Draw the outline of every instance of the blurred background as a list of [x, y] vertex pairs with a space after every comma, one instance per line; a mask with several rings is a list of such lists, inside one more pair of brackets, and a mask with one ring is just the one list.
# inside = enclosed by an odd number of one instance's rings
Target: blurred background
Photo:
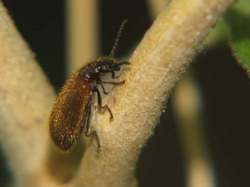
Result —
[[[191, 71], [185, 76], [193, 85], [198, 98], [198, 105], [195, 125], [185, 124], [179, 114], [178, 96], [180, 83], [172, 93], [165, 112], [163, 112], [160, 121], [155, 130], [154, 136], [150, 138], [140, 157], [136, 173], [141, 187], [159, 186], [183, 187], [193, 186], [191, 180], [192, 164], [196, 159], [207, 164], [205, 168], [207, 175], [207, 179], [201, 178], [201, 186], [236, 187], [250, 186], [249, 178], [250, 158], [250, 125], [249, 121], [250, 91], [250, 83], [247, 75], [234, 59], [229, 48], [224, 43], [202, 51], [196, 58], [190, 67]], [[26, 0], [18, 1], [10, 1], [4, 0], [4, 3], [22, 35], [33, 50], [44, 72], [57, 91], [62, 87], [66, 77], [67, 45], [66, 38], [67, 34], [66, 23], [67, 12], [66, 1], [56, 0], [30, 1]], [[125, 28], [117, 50], [117, 57], [125, 57], [132, 52], [135, 47], [151, 24], [153, 19], [147, 1], [139, 0], [135, 1], [131, 0], [123, 1], [111, 0], [99, 1], [98, 8], [98, 29], [99, 55], [108, 55], [112, 47], [118, 27], [124, 19], [128, 19], [128, 23]], [[11, 178], [5, 160], [4, 154], [0, 156], [0, 183], [2, 187], [10, 184]], [[203, 184], [209, 177], [211, 184]], [[193, 100], [186, 96], [186, 101]], [[191, 138], [192, 146], [188, 143]], [[197, 155], [191, 152], [198, 151]], [[198, 172], [196, 179], [200, 177]], [[196, 130], [192, 131], [193, 126]], [[190, 131], [191, 135], [186, 134]]]

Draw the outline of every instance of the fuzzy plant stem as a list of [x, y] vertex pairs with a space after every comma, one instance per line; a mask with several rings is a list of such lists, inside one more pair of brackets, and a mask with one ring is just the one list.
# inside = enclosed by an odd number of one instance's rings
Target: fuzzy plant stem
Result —
[[223, 13], [234, 1], [230, 0], [173, 0], [161, 13], [155, 21], [129, 60], [131, 64], [128, 71], [127, 70], [123, 77], [126, 81], [125, 85], [119, 87], [113, 90], [112, 94], [107, 97], [106, 101], [114, 113], [114, 120], [110, 123], [108, 114], [98, 115], [93, 118], [92, 122], [100, 137], [102, 147], [102, 151], [98, 155], [96, 145], [93, 140], [89, 146], [85, 153], [81, 163], [81, 167], [77, 178], [74, 182], [74, 186], [109, 187], [126, 187], [136, 185], [134, 173], [139, 154], [149, 137], [153, 134], [153, 130], [159, 119], [161, 112], [165, 105], [169, 93], [180, 76], [197, 53], [201, 48], [201, 43]]
[[146, 0], [148, 1], [148, 5], [149, 11], [151, 15], [151, 17], [155, 18], [171, 1], [172, 0]]
[[[173, 95], [173, 99], [174, 115], [178, 123], [178, 130], [182, 148], [184, 155], [184, 163], [185, 167], [186, 175], [187, 186], [192, 187], [197, 187], [201, 186], [206, 187], [211, 187], [215, 186], [214, 173], [212, 168], [212, 164], [209, 158], [209, 154], [206, 148], [205, 138], [203, 130], [203, 126], [204, 120], [202, 117], [203, 112], [202, 109], [202, 97], [199, 88], [192, 71], [191, 72], [189, 68], [189, 72], [186, 72], [184, 76], [182, 76], [176, 87]], [[152, 0], [149, 0], [149, 4], [151, 9], [151, 14], [152, 18], [155, 18], [163, 8], [163, 3], [166, 3], [166, 0], [160, 0], [156, 1]], [[207, 35], [210, 36], [211, 32]]]
[[28, 181], [34, 179], [37, 171], [42, 167], [41, 165], [46, 151], [48, 135], [47, 130], [47, 121], [49, 113], [54, 97], [54, 92], [41, 70], [36, 61], [33, 54], [21, 36], [16, 29], [5, 8], [2, 2], [0, 2], [0, 73], [1, 77], [0, 84], [0, 134], [1, 148], [14, 177], [17, 187], [22, 185], [27, 186]]
[[[174, 0], [159, 16], [138, 47], [129, 61], [131, 62], [130, 69], [123, 77], [126, 81], [125, 85], [113, 90], [112, 94], [106, 100], [115, 115], [114, 121], [110, 122], [107, 115], [97, 115], [92, 121], [100, 137], [102, 146], [102, 151], [98, 154], [94, 140], [88, 147], [81, 162], [80, 169], [78, 173], [67, 186], [115, 187], [136, 186], [134, 171], [139, 154], [147, 139], [153, 134], [153, 130], [158, 120], [166, 99], [174, 84], [198, 50], [202, 41], [210, 29], [228, 6], [233, 3], [233, 0], [181, 0]], [[47, 169], [43, 171], [48, 143], [48, 136], [47, 121], [52, 102], [54, 98], [54, 93], [42, 72], [34, 60], [34, 56], [20, 35], [16, 30], [3, 5], [0, 2], [0, 71], [1, 75], [0, 88], [0, 138], [2, 149], [16, 180], [16, 186], [61, 186], [50, 177]]]

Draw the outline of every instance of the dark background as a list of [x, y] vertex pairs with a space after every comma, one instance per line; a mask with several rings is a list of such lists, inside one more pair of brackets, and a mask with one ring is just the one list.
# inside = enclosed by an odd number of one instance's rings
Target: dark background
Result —
[[[216, 176], [218, 187], [226, 187], [249, 186], [250, 149], [249, 144], [250, 140], [249, 136], [250, 128], [249, 118], [250, 94], [250, 85], [246, 74], [235, 61], [231, 54], [230, 50], [226, 47], [221, 46], [215, 49], [203, 52], [196, 58], [196, 62], [192, 64], [192, 68], [203, 92], [205, 117], [204, 129], [207, 140], [208, 149], [212, 158], [217, 177]], [[50, 0], [36, 1], [30, 1], [26, 0], [18, 1], [9, 1], [5, 0], [4, 2], [8, 9], [10, 14], [14, 19], [19, 30], [34, 52], [41, 66], [51, 82], [57, 90], [63, 85], [65, 78], [65, 53], [66, 49], [65, 42], [65, 12], [64, 1], [60, 0], [48, 1]], [[141, 156], [138, 165], [137, 174], [141, 187], [161, 186], [182, 187], [186, 186], [186, 181], [184, 167], [184, 160], [178, 134], [178, 125], [174, 118], [173, 111], [171, 105], [172, 101], [170, 97], [169, 105], [166, 113], [162, 114], [160, 122], [155, 131], [155, 135], [150, 139]], [[112, 46], [118, 27], [123, 19], [129, 19], [118, 48], [117, 56], [124, 56], [132, 50], [138, 41], [142, 38], [144, 33], [151, 23], [151, 21], [145, 1], [139, 0], [135, 1], [129, 0], [125, 1], [109, 0], [102, 1], [99, 8], [100, 20], [101, 55], [108, 54]], [[0, 183], [2, 187], [12, 179], [7, 168], [6, 162], [3, 154], [1, 154], [0, 161]]]

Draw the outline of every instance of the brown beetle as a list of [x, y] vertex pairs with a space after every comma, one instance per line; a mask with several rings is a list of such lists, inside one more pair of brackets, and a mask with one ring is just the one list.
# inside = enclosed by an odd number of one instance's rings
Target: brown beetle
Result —
[[115, 50], [122, 30], [126, 22], [125, 20], [121, 26], [119, 30], [116, 38], [115, 43], [111, 51], [110, 56], [100, 58], [79, 69], [76, 73], [73, 73], [67, 81], [62, 90], [59, 94], [56, 100], [51, 113], [49, 121], [49, 125], [50, 135], [54, 143], [61, 149], [65, 151], [71, 148], [74, 143], [78, 140], [82, 132], [87, 136], [94, 135], [97, 141], [98, 146], [100, 149], [100, 141], [98, 136], [95, 130], [90, 131], [90, 120], [92, 109], [92, 105], [94, 101], [94, 92], [97, 96], [98, 109], [103, 110], [101, 111], [107, 110], [110, 114], [110, 119], [114, 118], [110, 109], [107, 105], [102, 105], [102, 98], [99, 90], [97, 85], [100, 85], [102, 89], [104, 94], [108, 94], [105, 89], [103, 84], [111, 84], [116, 85], [123, 84], [125, 81], [114, 82], [102, 81], [102, 75], [107, 73], [111, 73], [112, 79], [116, 78], [115, 72], [120, 71], [121, 66], [130, 63], [126, 61], [117, 61], [113, 56]]

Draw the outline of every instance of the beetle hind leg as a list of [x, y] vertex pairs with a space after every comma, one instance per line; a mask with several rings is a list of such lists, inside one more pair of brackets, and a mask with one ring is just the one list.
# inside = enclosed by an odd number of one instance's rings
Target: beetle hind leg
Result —
[[100, 140], [100, 139], [98, 135], [96, 130], [91, 130], [93, 131], [85, 131], [85, 133], [84, 133], [86, 137], [88, 137], [93, 136], [95, 139], [97, 143], [98, 149], [99, 151], [101, 147]]

